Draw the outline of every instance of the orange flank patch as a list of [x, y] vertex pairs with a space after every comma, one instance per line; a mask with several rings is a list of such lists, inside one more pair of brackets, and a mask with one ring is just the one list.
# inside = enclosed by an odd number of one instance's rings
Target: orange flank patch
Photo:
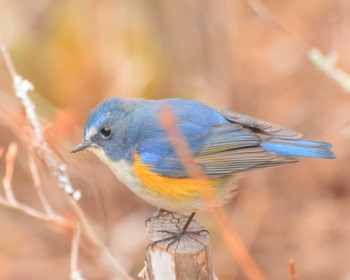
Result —
[[165, 199], [174, 200], [181, 200], [201, 197], [207, 192], [212, 191], [223, 179], [210, 179], [206, 180], [202, 179], [178, 178], [165, 177], [151, 170], [146, 164], [142, 163], [140, 155], [134, 153], [134, 160], [133, 170], [136, 175], [142, 182], [145, 188], [152, 193], [157, 195]]

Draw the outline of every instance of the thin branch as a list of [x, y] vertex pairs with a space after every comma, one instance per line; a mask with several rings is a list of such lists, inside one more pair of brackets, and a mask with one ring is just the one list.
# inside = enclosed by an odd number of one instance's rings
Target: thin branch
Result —
[[[14, 170], [15, 162], [17, 157], [18, 151], [18, 145], [14, 142], [10, 144], [5, 157], [6, 165], [5, 171], [5, 175], [3, 179], [3, 184], [5, 192], [6, 198], [1, 196], [0, 197], [0, 203], [8, 207], [21, 211], [30, 216], [35, 218], [49, 222], [53, 222], [60, 225], [67, 225], [71, 227], [72, 222], [68, 220], [54, 214], [46, 198], [41, 190], [39, 177], [34, 162], [30, 162], [32, 174], [33, 175], [34, 181], [37, 186], [36, 190], [39, 194], [42, 201], [46, 208], [47, 213], [43, 213], [24, 204], [18, 202], [14, 195], [12, 187], [12, 181]], [[71, 259], [71, 280], [84, 280], [78, 268], [79, 245], [80, 241], [81, 232], [79, 224], [75, 224], [75, 228], [74, 235], [72, 240]], [[2, 150], [1, 148], [0, 154]]]
[[[62, 217], [58, 215], [54, 212], [42, 190], [37, 168], [34, 160], [30, 155], [29, 163], [35, 187], [46, 213], [39, 211], [17, 201], [13, 193], [12, 188], [11, 181], [14, 169], [14, 162], [17, 150], [17, 146], [11, 145], [9, 149], [6, 164], [6, 173], [3, 181], [6, 197], [0, 196], [0, 204], [19, 210], [35, 218], [46, 221], [53, 222], [65, 227], [76, 228], [72, 242], [72, 264], [74, 264], [71, 274], [72, 279], [82, 279], [79, 271], [77, 267], [78, 249], [81, 234], [84, 233], [87, 239], [100, 250], [102, 256], [108, 263], [113, 270], [125, 279], [132, 279], [122, 267], [114, 258], [103, 243], [98, 237], [91, 226], [77, 202], [81, 196], [81, 191], [73, 188], [68, 175], [66, 165], [58, 161], [53, 151], [49, 146], [42, 132], [42, 128], [38, 117], [37, 117], [34, 104], [28, 96], [28, 92], [34, 90], [34, 86], [28, 81], [19, 76], [16, 71], [12, 61], [5, 46], [0, 43], [0, 51], [4, 58], [9, 71], [12, 76], [15, 93], [25, 109], [26, 117], [30, 124], [34, 132], [34, 138], [32, 143], [32, 147], [39, 151], [52, 173], [58, 180], [59, 187], [64, 189], [65, 193], [69, 194], [68, 200], [78, 218], [75, 222]], [[3, 150], [0, 147], [0, 157]]]
[[[222, 208], [211, 207], [212, 203], [210, 202], [217, 200], [215, 193], [207, 187], [205, 189], [206, 184], [202, 184], [204, 188], [201, 192], [202, 198], [207, 204], [219, 228], [223, 234], [224, 239], [229, 247], [230, 251], [237, 261], [248, 278], [254, 280], [263, 280], [267, 278], [259, 268], [242, 241], [239, 235], [232, 225]], [[167, 107], [161, 111], [160, 116], [163, 126], [169, 136], [169, 140], [183, 165], [189, 177], [195, 180], [209, 180], [200, 166], [196, 164], [188, 143], [178, 127], [175, 115], [172, 109]]]
[[32, 153], [30, 153], [29, 156], [29, 165], [34, 184], [35, 189], [38, 194], [40, 200], [47, 214], [51, 217], [57, 217], [46, 197], [44, 194], [42, 187], [40, 178], [36, 163], [33, 157]]
[[12, 77], [17, 76], [17, 72], [16, 71], [13, 63], [5, 46], [3, 43], [0, 43], [0, 47], [1, 51], [2, 54], [8, 69]]
[[18, 210], [34, 218], [48, 222], [57, 222], [61, 223], [63, 221], [52, 220], [52, 218], [41, 212], [24, 204], [20, 203], [16, 200], [14, 202], [10, 202], [5, 198], [2, 196], [0, 196], [0, 204], [4, 205], [4, 206]]
[[17, 205], [17, 201], [12, 190], [11, 183], [14, 171], [14, 166], [18, 151], [18, 146], [16, 143], [12, 142], [8, 148], [5, 158], [6, 166], [5, 172], [5, 176], [3, 178], [3, 184], [5, 192], [6, 197], [10, 204]]
[[289, 263], [290, 271], [290, 280], [297, 280], [296, 268], [294, 259], [292, 258], [291, 258]]
[[337, 66], [336, 64], [338, 60], [338, 54], [335, 50], [330, 51], [327, 55], [322, 52], [319, 48], [313, 47], [309, 44], [302, 38], [298, 35], [294, 33], [281, 23], [273, 13], [259, 0], [246, 0], [253, 11], [264, 21], [272, 25], [288, 35], [294, 39], [302, 49], [303, 53], [307, 56], [310, 61], [329, 78], [334, 81], [341, 86], [344, 91], [350, 93], [350, 74]]
[[285, 31], [284, 27], [283, 27], [277, 19], [266, 7], [266, 6], [261, 3], [261, 1], [257, 0], [247, 0], [248, 3], [251, 8], [261, 19], [267, 23]]
[[63, 188], [67, 194], [71, 195], [75, 200], [79, 200], [81, 196], [81, 190], [74, 190], [69, 178], [67, 171], [66, 165], [58, 161], [55, 156], [53, 151], [49, 146], [43, 135], [41, 125], [35, 111], [35, 106], [29, 97], [28, 94], [29, 91], [34, 91], [34, 87], [32, 83], [18, 75], [6, 48], [2, 43], [1, 45], [1, 51], [4, 58], [7, 66], [12, 76], [15, 93], [21, 102], [25, 110], [26, 116], [34, 132], [33, 146], [37, 148], [42, 154], [45, 161], [48, 165], [56, 178], [57, 177], [59, 183], [59, 187]]
[[309, 44], [301, 37], [297, 34], [294, 33], [290, 30], [283, 24], [281, 22], [260, 0], [246, 0], [251, 9], [258, 15], [260, 19], [276, 28], [290, 37], [293, 38], [294, 42], [296, 42], [299, 48], [305, 53], [307, 53], [307, 50], [311, 48]]
[[326, 55], [320, 50], [316, 48], [313, 48], [308, 51], [308, 56], [311, 62], [319, 69], [326, 74], [326, 76], [335, 81], [347, 92], [350, 93], [350, 74], [345, 71], [337, 66], [338, 56], [337, 52], [332, 51]]
[[69, 222], [60, 217], [56, 216], [51, 216], [41, 212], [29, 206], [19, 202], [16, 200], [12, 187], [12, 181], [14, 170], [15, 163], [17, 156], [18, 150], [18, 146], [16, 143], [12, 142], [8, 148], [5, 157], [6, 166], [5, 167], [5, 174], [2, 181], [5, 193], [5, 197], [0, 196], [0, 203], [8, 207], [22, 211], [28, 215], [41, 220], [54, 222], [60, 224], [65, 221], [65, 223]]
[[71, 270], [70, 279], [73, 280], [84, 280], [78, 267], [79, 251], [79, 247], [81, 235], [81, 231], [80, 226], [77, 222], [75, 225], [75, 227], [74, 234], [72, 239], [71, 252], [71, 258], [70, 256], [71, 264]]
[[76, 201], [70, 199], [69, 201], [75, 212], [79, 218], [80, 225], [82, 230], [84, 230], [85, 235], [88, 240], [95, 246], [101, 250], [101, 255], [104, 260], [109, 264], [110, 264], [109, 268], [120, 275], [122, 279], [129, 280], [134, 280], [125, 270], [118, 261], [114, 257], [106, 246], [96, 234], [91, 225], [86, 218]]

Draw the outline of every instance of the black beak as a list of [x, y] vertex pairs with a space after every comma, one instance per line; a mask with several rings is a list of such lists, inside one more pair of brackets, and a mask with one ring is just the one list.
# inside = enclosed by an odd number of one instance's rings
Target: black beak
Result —
[[91, 142], [87, 140], [83, 140], [83, 142], [79, 144], [73, 149], [72, 148], [71, 153], [75, 153], [83, 150], [91, 146]]

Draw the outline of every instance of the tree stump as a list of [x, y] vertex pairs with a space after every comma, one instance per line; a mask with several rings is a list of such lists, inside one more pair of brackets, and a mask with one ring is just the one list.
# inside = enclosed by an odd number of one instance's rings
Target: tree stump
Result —
[[213, 272], [211, 260], [209, 241], [209, 235], [205, 228], [195, 220], [192, 221], [186, 232], [179, 241], [173, 242], [170, 240], [157, 242], [175, 234], [180, 233], [189, 217], [178, 213], [167, 212], [160, 209], [146, 221], [146, 234], [148, 244], [155, 244], [147, 247], [145, 265], [144, 269], [140, 272], [139, 276], [144, 279], [151, 280], [203, 280], [215, 280], [216, 278]]

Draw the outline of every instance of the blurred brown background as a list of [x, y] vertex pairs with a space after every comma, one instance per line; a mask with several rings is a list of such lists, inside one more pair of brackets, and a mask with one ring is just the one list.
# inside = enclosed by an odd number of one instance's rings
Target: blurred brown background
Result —
[[[68, 165], [75, 187], [83, 190], [83, 197], [79, 203], [116, 258], [135, 279], [143, 266], [145, 244], [144, 221], [154, 209], [117, 182], [112, 173], [90, 153], [70, 155], [69, 150], [80, 141], [88, 112], [102, 100], [114, 96], [155, 98], [182, 97], [195, 99], [217, 107], [230, 109], [278, 124], [302, 132], [306, 138], [320, 139], [333, 143], [337, 159], [332, 161], [309, 159], [287, 167], [257, 171], [245, 175], [241, 182], [240, 194], [225, 209], [255, 259], [269, 279], [289, 279], [289, 259], [294, 258], [299, 279], [348, 279], [350, 275], [350, 186], [349, 178], [350, 95], [311, 64], [305, 54], [309, 47], [317, 47], [327, 52], [334, 49], [339, 55], [339, 67], [350, 73], [350, 2], [346, 0], [326, 0], [292, 1], [267, 0], [263, 2], [286, 29], [282, 30], [263, 21], [245, 1], [219, 0], [164, 1], [114, 0], [57, 1], [51, 0], [0, 0], [0, 38], [7, 46], [19, 73], [35, 85], [37, 91], [31, 95], [43, 120], [50, 143]], [[58, 229], [0, 205], [0, 280], [45, 279], [69, 279], [70, 236]], [[32, 186], [27, 164], [28, 142], [20, 124], [24, 122], [20, 105], [13, 95], [10, 77], [2, 59], [0, 59], [0, 146], [5, 147], [13, 140], [22, 144], [15, 174], [14, 187], [18, 199], [36, 207], [38, 200]], [[245, 279], [225, 245], [209, 214], [202, 213], [197, 217], [211, 232], [212, 253], [215, 270], [219, 279]], [[88, 247], [82, 246], [80, 266], [86, 279], [109, 279], [108, 273]], [[65, 211], [56, 185], [45, 166], [40, 167], [48, 196], [57, 209]], [[4, 160], [0, 159], [1, 177], [4, 171]]]

